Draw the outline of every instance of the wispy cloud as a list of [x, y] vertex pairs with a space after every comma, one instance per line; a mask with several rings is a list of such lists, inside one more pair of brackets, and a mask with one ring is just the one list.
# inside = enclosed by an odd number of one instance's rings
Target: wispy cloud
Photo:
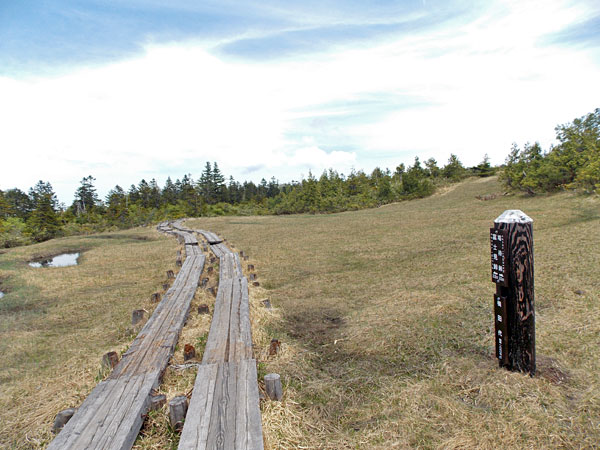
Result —
[[[366, 10], [361, 3], [314, 3], [286, 8], [279, 2], [247, 3], [237, 11], [231, 4], [174, 2], [166, 9], [158, 2], [118, 2], [121, 35], [107, 36], [109, 47], [98, 47], [98, 52], [133, 51], [129, 56], [91, 65], [84, 61], [51, 76], [25, 70], [0, 77], [0, 147], [3, 153], [0, 189], [30, 186], [41, 178], [53, 182], [63, 200], [70, 199], [79, 179], [91, 173], [103, 194], [117, 182], [124, 185], [155, 177], [161, 182], [169, 175], [177, 177], [189, 172], [198, 177], [206, 161], [217, 161], [224, 172], [240, 179], [277, 177], [283, 181], [332, 167], [347, 173], [352, 168], [394, 167], [401, 162], [410, 163], [415, 155], [445, 160], [450, 152], [457, 153], [466, 164], [475, 164], [488, 152], [494, 162], [501, 162], [513, 141], [541, 140], [546, 147], [553, 141], [553, 126], [589, 112], [599, 104], [597, 42], [590, 37], [597, 7], [587, 2], [538, 1], [534, 2], [503, 1], [473, 5], [468, 1], [403, 4], [386, 1]], [[109, 30], [110, 8], [97, 2], [98, 11], [82, 8], [63, 11], [63, 23], [79, 22], [82, 34], [92, 22], [90, 41], [77, 41], [73, 54], [96, 48], [97, 32]], [[16, 58], [10, 43], [0, 44], [0, 61]], [[153, 25], [162, 14], [165, 23], [153, 30], [140, 25], [144, 20]], [[69, 39], [54, 29], [60, 46]], [[28, 43], [41, 49], [38, 36]], [[38, 22], [22, 19], [30, 29]]]

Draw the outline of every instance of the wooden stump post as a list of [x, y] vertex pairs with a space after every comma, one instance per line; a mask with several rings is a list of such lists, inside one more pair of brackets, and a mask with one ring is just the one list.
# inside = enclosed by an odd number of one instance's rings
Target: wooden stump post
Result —
[[184, 361], [187, 361], [191, 359], [195, 358], [196, 354], [194, 345], [189, 344], [185, 344], [184, 349]]
[[151, 301], [154, 303], [159, 302], [160, 300], [160, 294], [158, 293], [153, 293], [151, 297]]
[[279, 340], [274, 338], [275, 339], [271, 339], [269, 350], [269, 355], [272, 356], [277, 355], [279, 352], [281, 345], [280, 341]]
[[281, 401], [282, 396], [282, 388], [280, 376], [279, 374], [272, 373], [265, 375], [264, 379], [265, 383], [265, 389], [268, 396], [271, 400]]
[[266, 299], [262, 300], [262, 303], [266, 309], [272, 309], [272, 305], [271, 304], [270, 299]]
[[496, 293], [494, 297], [495, 335], [496, 354], [500, 367], [505, 367], [510, 370], [527, 372], [533, 377], [536, 369], [535, 346], [534, 274], [533, 229], [533, 220], [519, 210], [507, 210], [494, 221], [494, 227], [490, 229], [492, 281], [496, 283]]
[[114, 350], [103, 355], [102, 360], [102, 366], [106, 369], [112, 369], [117, 365], [119, 361], [119, 356]]
[[256, 280], [257, 276], [255, 273], [250, 273], [249, 275], [249, 279], [252, 281]]
[[205, 304], [202, 304], [198, 306], [198, 314], [209, 314], [210, 310], [209, 311], [209, 306]]
[[139, 322], [143, 320], [145, 311], [144, 309], [140, 309], [136, 310], [132, 310], [132, 326], [136, 326]]
[[188, 407], [188, 400], [186, 396], [177, 396], [169, 401], [169, 414], [170, 422], [171, 426], [175, 431], [180, 432], [183, 427], [184, 422]]
[[162, 394], [157, 395], [151, 396], [150, 405], [149, 411], [156, 411], [162, 408], [166, 403], [166, 395]]
[[76, 411], [76, 408], [68, 408], [58, 413], [55, 418], [52, 430], [54, 434], [59, 433], [62, 429], [72, 417]]
[[167, 279], [174, 279], [175, 277], [174, 272], [172, 270], [168, 270], [166, 273], [167, 275]]

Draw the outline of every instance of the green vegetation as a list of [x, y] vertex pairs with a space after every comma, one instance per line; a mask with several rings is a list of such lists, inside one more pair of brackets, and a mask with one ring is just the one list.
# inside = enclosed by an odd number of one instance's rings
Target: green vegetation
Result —
[[597, 193], [600, 189], [600, 108], [595, 111], [575, 120], [569, 124], [556, 126], [556, 138], [560, 143], [544, 154], [538, 142], [532, 145], [526, 144], [521, 151], [515, 143], [506, 161], [506, 166], [502, 175], [502, 179], [507, 186], [531, 194], [554, 191], [562, 189], [572, 189], [588, 193]]
[[231, 176], [227, 185], [217, 163], [207, 163], [199, 179], [195, 182], [189, 174], [173, 182], [169, 177], [161, 190], [154, 178], [149, 183], [143, 180], [126, 191], [118, 185], [109, 192], [104, 202], [100, 200], [94, 186], [95, 179], [91, 176], [84, 177], [75, 193], [72, 205], [67, 208], [59, 203], [50, 183], [39, 181], [27, 194], [15, 188], [0, 193], [0, 247], [7, 248], [46, 240], [57, 237], [128, 228], [169, 219], [193, 216], [250, 215], [336, 212], [368, 208], [404, 199], [424, 197], [432, 194], [437, 186], [458, 181], [471, 174], [486, 176], [494, 173], [486, 158], [479, 166], [466, 170], [455, 155], [451, 155], [448, 164], [441, 169], [431, 157], [423, 168], [417, 157], [412, 167], [398, 166], [394, 172], [377, 168], [369, 175], [361, 171], [352, 171], [348, 177], [333, 170], [325, 171], [318, 179], [311, 173], [300, 182], [281, 184], [273, 177], [269, 183], [264, 178], [258, 186], [251, 182], [238, 183]]

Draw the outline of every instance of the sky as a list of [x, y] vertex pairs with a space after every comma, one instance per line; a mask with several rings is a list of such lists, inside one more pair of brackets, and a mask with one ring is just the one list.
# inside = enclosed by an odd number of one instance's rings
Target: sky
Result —
[[299, 1], [68, 0], [1, 0], [0, 5], [0, 189], [18, 188], [26, 191], [40, 179], [51, 183], [61, 201], [69, 205], [82, 177], [92, 175], [101, 198], [117, 184], [125, 188], [154, 177], [162, 186], [169, 175], [174, 180], [188, 174], [198, 179], [206, 161], [217, 162], [222, 173], [239, 181], [275, 178], [286, 183], [331, 168], [347, 175], [352, 169], [370, 171], [434, 157], [442, 166], [454, 152], [466, 166], [477, 165], [487, 153], [495, 165], [503, 162], [513, 143], [540, 142], [545, 150], [555, 143], [555, 127], [600, 108], [600, 1], [512, 0]]

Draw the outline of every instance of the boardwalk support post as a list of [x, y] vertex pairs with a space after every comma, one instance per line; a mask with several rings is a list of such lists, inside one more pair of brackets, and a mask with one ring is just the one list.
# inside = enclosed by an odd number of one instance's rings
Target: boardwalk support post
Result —
[[492, 281], [496, 283], [496, 292], [494, 296], [495, 336], [496, 353], [500, 367], [505, 367], [510, 370], [527, 372], [533, 377], [536, 369], [535, 346], [534, 274], [533, 231], [533, 220], [520, 210], [507, 210], [494, 221], [494, 227], [490, 229]]
[[102, 365], [105, 369], [110, 370], [112, 369], [118, 364], [119, 360], [119, 356], [114, 350], [103, 355], [102, 360]]
[[143, 320], [145, 312], [147, 312], [143, 309], [132, 310], [132, 326], [136, 325]]
[[161, 409], [166, 403], [166, 395], [162, 394], [157, 395], [151, 396], [150, 405], [150, 411], [156, 411]]
[[264, 379], [265, 383], [265, 389], [268, 396], [271, 400], [280, 401], [282, 398], [282, 387], [281, 382], [280, 375], [275, 373], [271, 373], [266, 375], [265, 375]]
[[76, 411], [76, 408], [69, 408], [59, 412], [57, 415], [56, 415], [52, 430], [54, 434], [57, 434], [66, 424], [69, 421]]
[[184, 422], [188, 407], [188, 400], [186, 396], [177, 396], [169, 401], [169, 413], [170, 423], [173, 429], [179, 432], [183, 427]]

